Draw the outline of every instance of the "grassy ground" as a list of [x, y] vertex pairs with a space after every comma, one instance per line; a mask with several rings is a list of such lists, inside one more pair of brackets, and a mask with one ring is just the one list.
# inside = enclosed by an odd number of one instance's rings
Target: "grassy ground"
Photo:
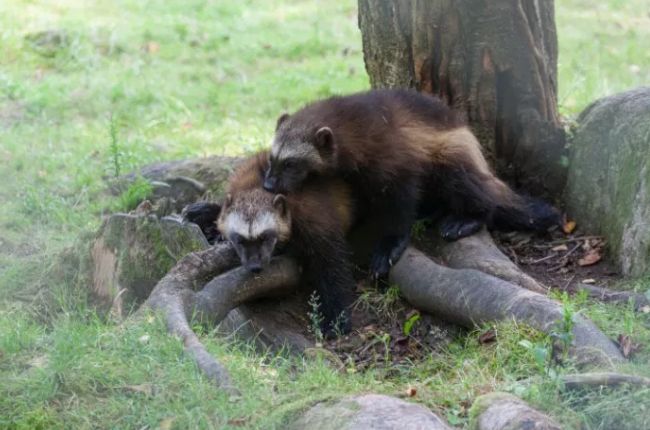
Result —
[[[610, 429], [625, 421], [630, 428], [642, 428], [650, 422], [649, 392], [616, 391], [572, 398], [561, 395], [535, 359], [535, 343], [543, 345], [543, 338], [525, 328], [506, 323], [498, 327], [498, 342], [487, 347], [477, 343], [480, 330], [456, 340], [447, 351], [432, 356], [427, 362], [404, 367], [388, 373], [379, 368], [363, 373], [339, 374], [320, 361], [253, 352], [248, 345], [217, 341], [206, 332], [204, 338], [211, 351], [226, 363], [247, 395], [237, 402], [214, 391], [183, 356], [179, 343], [165, 335], [161, 323], [154, 319], [144, 326], [125, 328], [98, 319], [81, 298], [70, 294], [66, 285], [53, 285], [47, 274], [55, 255], [82, 232], [95, 228], [103, 208], [120, 204], [101, 194], [105, 178], [155, 161], [208, 154], [244, 152], [268, 143], [276, 116], [310, 99], [367, 88], [356, 21], [355, 1], [248, 1], [172, 0], [165, 2], [123, 0], [110, 2], [14, 0], [0, 3], [0, 200], [0, 398], [0, 428], [282, 428], [283, 419], [313, 400], [355, 392], [402, 393], [409, 385], [418, 387], [416, 400], [428, 404], [456, 425], [467, 424], [467, 406], [477, 394], [496, 389], [514, 391], [561, 418], [569, 428]], [[597, 97], [650, 81], [650, 53], [645, 42], [650, 38], [650, 9], [644, 0], [610, 0], [596, 4], [582, 0], [557, 1], [560, 42], [560, 101], [563, 113], [574, 114]], [[612, 337], [625, 332], [646, 346], [633, 363], [634, 370], [650, 376], [650, 319], [624, 307], [591, 304], [577, 298], [571, 305], [595, 319]], [[43, 285], [55, 292], [57, 312], [45, 320], [28, 300]], [[531, 376], [539, 382], [527, 387], [517, 381]]]

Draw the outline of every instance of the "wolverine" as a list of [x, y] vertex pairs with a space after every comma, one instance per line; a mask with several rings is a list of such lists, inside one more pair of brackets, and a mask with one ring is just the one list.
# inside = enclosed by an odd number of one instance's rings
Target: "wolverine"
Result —
[[495, 229], [522, 229], [542, 231], [560, 223], [560, 213], [547, 203], [517, 194], [491, 171], [482, 153], [479, 142], [459, 115], [437, 98], [408, 90], [373, 90], [346, 96], [337, 96], [311, 103], [291, 115], [285, 114], [278, 119], [263, 187], [270, 192], [293, 194], [300, 191], [304, 184], [340, 178], [350, 187], [360, 212], [381, 218], [383, 236], [376, 243], [370, 263], [371, 274], [375, 277], [385, 276], [407, 246], [412, 225], [417, 216], [437, 215], [441, 217], [440, 227], [443, 238], [454, 240], [473, 234], [485, 224]]
[[286, 196], [265, 191], [262, 186], [264, 174], [268, 167], [269, 152], [263, 151], [245, 160], [229, 179], [226, 197], [220, 206], [213, 203], [196, 203], [188, 206], [184, 215], [187, 220], [198, 223], [204, 232], [210, 232], [215, 220], [219, 233], [233, 245], [244, 267], [255, 273], [261, 272], [268, 264], [272, 256], [281, 253], [296, 258], [302, 268], [303, 282], [316, 290], [320, 300], [320, 312], [323, 317], [321, 330], [329, 337], [337, 330], [343, 333], [349, 332], [351, 327], [348, 308], [352, 303], [355, 286], [349, 252], [345, 237], [352, 223], [354, 208], [348, 187], [342, 180], [333, 178], [311, 182], [307, 180], [299, 191]]

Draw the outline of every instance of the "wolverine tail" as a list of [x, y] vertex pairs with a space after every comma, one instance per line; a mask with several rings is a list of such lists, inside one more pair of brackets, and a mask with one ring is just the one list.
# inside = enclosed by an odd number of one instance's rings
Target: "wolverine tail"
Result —
[[495, 176], [489, 167], [481, 151], [480, 145], [469, 129], [464, 127], [444, 132], [431, 133], [424, 141], [432, 164], [431, 175], [423, 190], [423, 201], [431, 199], [434, 204], [441, 205], [442, 210], [459, 217], [476, 219], [485, 222], [489, 228], [501, 230], [527, 230], [544, 231], [552, 226], [561, 224], [561, 215], [556, 209], [541, 200], [517, 194], [505, 183]]

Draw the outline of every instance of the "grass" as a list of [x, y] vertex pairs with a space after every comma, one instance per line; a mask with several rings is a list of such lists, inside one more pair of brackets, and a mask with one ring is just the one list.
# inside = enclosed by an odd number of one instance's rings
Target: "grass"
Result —
[[[146, 184], [135, 185], [118, 198], [105, 195], [106, 179], [152, 162], [212, 154], [243, 153], [267, 144], [277, 116], [311, 99], [367, 88], [354, 1], [330, 2], [313, 0], [221, 2], [206, 0], [84, 2], [80, 0], [18, 0], [0, 3], [0, 198], [0, 407], [0, 428], [283, 428], [283, 421], [313, 400], [361, 392], [402, 393], [409, 385], [419, 388], [416, 398], [459, 426], [467, 425], [467, 406], [479, 394], [496, 389], [512, 391], [557, 416], [568, 428], [608, 429], [626, 421], [631, 429], [648, 427], [648, 391], [617, 391], [569, 397], [560, 393], [539, 368], [533, 350], [521, 346], [523, 340], [545, 345], [539, 334], [511, 323], [497, 326], [498, 341], [486, 346], [477, 342], [481, 329], [458, 338], [447, 350], [425, 361], [388, 372], [380, 369], [341, 375], [321, 361], [253, 351], [251, 345], [215, 339], [208, 330], [202, 337], [209, 349], [225, 363], [247, 395], [236, 402], [211, 388], [182, 353], [179, 342], [167, 336], [156, 318], [140, 326], [118, 326], [98, 318], [69, 285], [53, 285], [47, 271], [55, 264], [54, 257], [81, 233], [94, 230], [106, 208], [127, 207], [149, 190]], [[582, 0], [557, 1], [557, 17], [560, 40], [560, 101], [562, 112], [573, 116], [595, 98], [650, 82], [650, 55], [645, 42], [650, 36], [650, 11], [643, 0], [609, 0], [596, 5]], [[572, 302], [576, 310], [590, 316], [613, 337], [624, 332], [646, 346], [630, 365], [635, 372], [650, 375], [650, 322], [647, 314], [634, 314], [628, 307], [591, 304], [577, 298]], [[53, 292], [53, 310], [34, 308], [30, 300], [43, 288]], [[537, 382], [528, 386], [519, 381], [532, 376]], [[640, 281], [639, 290], [647, 290], [649, 283]], [[392, 302], [379, 303], [388, 311]]]

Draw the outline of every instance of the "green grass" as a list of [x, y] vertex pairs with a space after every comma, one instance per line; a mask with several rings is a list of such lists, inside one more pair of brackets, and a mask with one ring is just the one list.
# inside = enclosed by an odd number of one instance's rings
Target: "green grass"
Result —
[[[379, 368], [362, 373], [339, 374], [321, 361], [254, 352], [250, 345], [219, 340], [205, 332], [202, 336], [208, 347], [231, 371], [246, 395], [237, 402], [214, 390], [183, 355], [178, 341], [167, 336], [158, 320], [143, 325], [121, 327], [99, 319], [70, 285], [53, 285], [47, 271], [57, 264], [54, 257], [81, 233], [94, 230], [106, 208], [127, 207], [148, 191], [146, 184], [135, 185], [118, 198], [105, 195], [106, 179], [156, 161], [213, 154], [243, 153], [268, 144], [277, 115], [314, 98], [367, 88], [354, 1], [246, 1], [172, 0], [165, 2], [123, 0], [110, 2], [14, 0], [0, 3], [0, 210], [0, 428], [133, 428], [167, 426], [175, 428], [283, 428], [283, 421], [313, 400], [359, 392], [402, 393], [409, 385], [418, 387], [418, 400], [459, 426], [467, 424], [467, 405], [479, 394], [496, 389], [512, 391], [562, 419], [567, 426], [594, 429], [616, 428], [612, 421], [626, 419], [632, 429], [648, 424], [648, 393], [620, 390], [575, 398], [561, 395], [539, 368], [532, 351], [519, 344], [523, 340], [544, 344], [544, 339], [527, 328], [509, 324], [498, 325], [498, 342], [486, 346], [478, 343], [479, 330], [457, 339], [446, 351], [432, 355], [429, 360], [387, 372]], [[650, 81], [650, 18], [645, 0], [611, 0], [597, 4], [579, 0], [565, 0], [556, 4], [560, 45], [560, 102], [563, 114], [575, 115], [593, 99]], [[613, 338], [624, 332], [645, 346], [630, 365], [635, 373], [650, 374], [650, 316], [632, 313], [627, 307], [590, 304], [576, 299], [575, 307], [595, 319]], [[35, 307], [32, 302], [44, 289], [52, 293], [49, 308]], [[532, 386], [519, 382], [527, 377], [537, 380]], [[51, 30], [49, 42], [39, 33]], [[647, 281], [638, 288], [648, 290]]]

